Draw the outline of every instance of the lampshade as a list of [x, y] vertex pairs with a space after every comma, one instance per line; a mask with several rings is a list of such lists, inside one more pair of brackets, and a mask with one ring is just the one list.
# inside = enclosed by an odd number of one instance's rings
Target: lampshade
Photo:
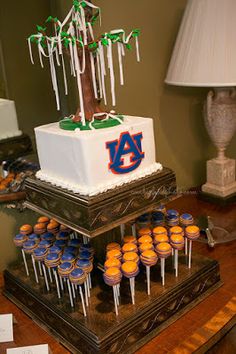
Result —
[[170, 63], [165, 81], [168, 84], [180, 86], [219, 87], [236, 86], [236, 0], [189, 0], [187, 4]]

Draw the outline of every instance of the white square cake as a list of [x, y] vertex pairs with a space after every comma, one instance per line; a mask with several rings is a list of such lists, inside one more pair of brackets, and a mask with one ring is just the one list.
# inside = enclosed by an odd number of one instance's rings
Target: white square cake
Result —
[[145, 118], [129, 116], [124, 116], [124, 120], [123, 124], [111, 128], [81, 131], [77, 129], [73, 131], [62, 130], [59, 126], [59, 123], [53, 123], [35, 128], [37, 148], [41, 170], [37, 174], [38, 178], [80, 194], [93, 196], [97, 194], [151, 174], [162, 169], [161, 164], [156, 163], [154, 135], [153, 132], [153, 120], [149, 118]]

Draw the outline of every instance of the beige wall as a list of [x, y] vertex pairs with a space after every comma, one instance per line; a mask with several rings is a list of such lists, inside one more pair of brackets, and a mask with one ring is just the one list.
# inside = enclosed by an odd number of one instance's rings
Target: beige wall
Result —
[[[123, 28], [127, 30], [134, 28], [140, 28], [142, 32], [140, 45], [142, 62], [136, 64], [134, 51], [127, 53], [125, 67], [125, 87], [117, 87], [117, 111], [126, 114], [154, 117], [157, 158], [166, 166], [171, 167], [177, 174], [178, 185], [183, 188], [199, 185], [205, 180], [205, 160], [215, 154], [214, 148], [210, 142], [204, 127], [202, 113], [202, 105], [207, 89], [183, 88], [171, 87], [164, 84], [164, 80], [175, 39], [186, 2], [186, 0], [119, 0], [96, 0], [92, 1], [102, 7], [102, 31], [118, 28]], [[10, 95], [16, 102], [20, 126], [25, 131], [31, 133], [34, 126], [56, 120], [59, 116], [55, 109], [55, 102], [51, 87], [50, 79], [47, 71], [41, 69], [38, 64], [34, 66], [30, 65], [26, 43], [26, 39], [29, 34], [33, 33], [35, 24], [40, 24], [50, 14], [55, 15], [66, 12], [72, 2], [71, 0], [52, 0], [54, 12], [49, 10], [49, 0], [36, 0], [32, 1], [22, 0], [1, 3], [0, 14], [0, 35], [6, 60], [6, 66]], [[4, 246], [0, 248], [0, 260], [4, 251], [4, 257], [1, 266], [3, 266], [9, 252], [9, 259], [13, 257], [13, 249], [10, 241], [20, 222], [28, 222], [33, 216], [26, 213], [22, 214], [15, 219], [15, 212], [8, 213], [2, 209], [0, 213], [0, 226], [1, 232], [8, 240]], [[227, 151], [229, 156], [236, 157], [236, 136]], [[71, 108], [71, 114], [74, 104], [70, 102]]]
[[37, 64], [33, 66], [30, 62], [27, 43], [27, 37], [36, 31], [36, 24], [40, 24], [47, 18], [50, 11], [50, 2], [47, 0], [36, 0], [32, 1], [24, 0], [19, 1], [1, 1], [0, 12], [0, 36], [4, 58], [9, 92], [9, 98], [15, 100], [20, 128], [27, 133], [32, 134], [35, 126], [56, 120], [58, 116], [55, 107], [53, 94], [51, 88], [50, 78], [48, 74], [48, 70], [42, 70], [38, 64], [38, 60], [36, 60]]

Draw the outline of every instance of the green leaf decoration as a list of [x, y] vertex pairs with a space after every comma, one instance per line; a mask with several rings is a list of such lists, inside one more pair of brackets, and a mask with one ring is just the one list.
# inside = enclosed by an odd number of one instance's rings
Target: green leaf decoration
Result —
[[35, 35], [31, 35], [29, 38], [31, 43], [35, 43], [36, 41]]
[[39, 26], [41, 25], [36, 25], [37, 31], [40, 32], [45, 32], [47, 28], [45, 27]]
[[84, 9], [87, 5], [83, 0], [80, 4]]
[[91, 49], [96, 49], [98, 46], [99, 45], [95, 42], [91, 43], [87, 46]]
[[52, 22], [53, 18], [52, 16], [49, 16], [46, 20], [45, 22], [47, 23]]
[[68, 48], [70, 41], [68, 38], [64, 38], [63, 41], [64, 46], [67, 48]]
[[129, 51], [130, 50], [132, 49], [131, 45], [128, 43], [127, 42], [126, 47]]
[[108, 46], [108, 42], [109, 43], [107, 39], [106, 38], [102, 38], [101, 40], [101, 44], [105, 46]]
[[79, 1], [77, 0], [73, 0], [73, 4], [75, 11], [79, 11]]
[[90, 21], [91, 25], [93, 26], [95, 23], [99, 15], [99, 11], [97, 11], [92, 17]]
[[40, 41], [41, 46], [44, 48], [46, 48], [47, 47], [46, 42], [46, 38], [47, 37], [43, 36]]
[[66, 32], [62, 31], [61, 33], [61, 37], [66, 38], [64, 37], [69, 37], [69, 34]]
[[132, 32], [132, 37], [138, 37], [140, 34], [140, 30], [138, 29], [134, 29]]

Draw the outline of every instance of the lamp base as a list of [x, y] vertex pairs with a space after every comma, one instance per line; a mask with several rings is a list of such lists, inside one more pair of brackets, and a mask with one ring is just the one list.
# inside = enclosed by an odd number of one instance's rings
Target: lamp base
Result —
[[226, 158], [224, 159], [213, 159], [207, 161], [207, 183], [202, 186], [202, 191], [208, 194], [214, 195], [218, 197], [225, 198], [229, 196], [234, 195], [236, 192], [235, 169], [235, 160]]

